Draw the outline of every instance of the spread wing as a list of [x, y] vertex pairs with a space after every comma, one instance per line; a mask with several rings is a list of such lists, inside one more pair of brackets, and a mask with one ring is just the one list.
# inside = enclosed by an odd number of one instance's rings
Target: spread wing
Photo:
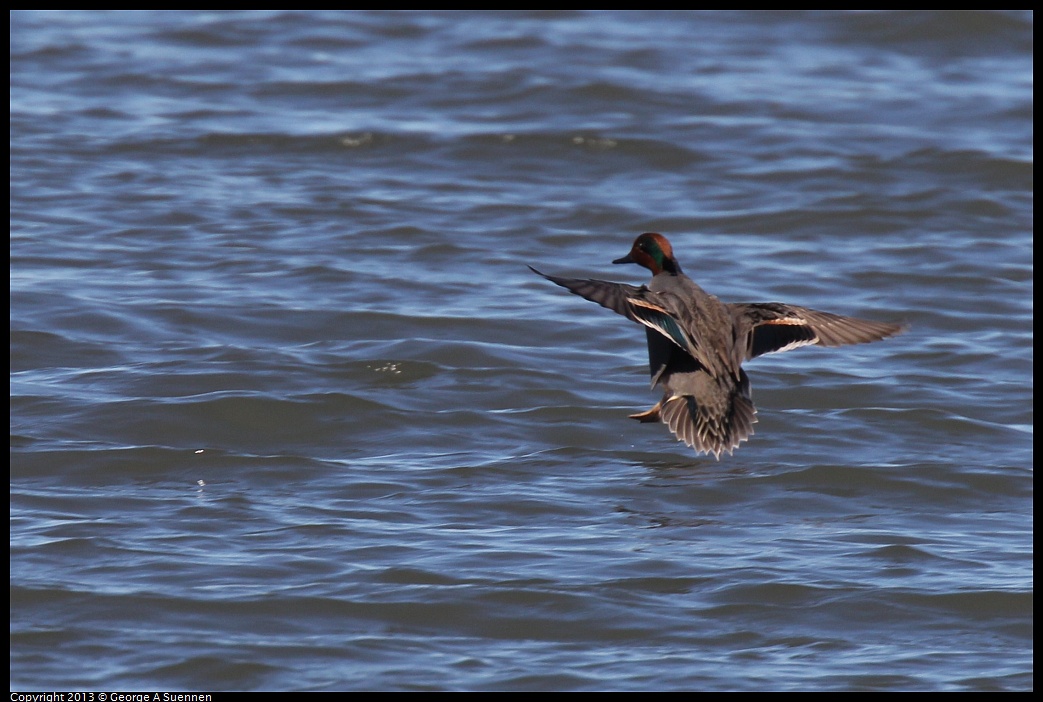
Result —
[[650, 376], [654, 387], [672, 360], [689, 342], [666, 310], [647, 303], [644, 307], [632, 303], [650, 294], [647, 287], [590, 279], [575, 279], [545, 274], [530, 266], [530, 270], [579, 296], [597, 303], [635, 322], [645, 325], [648, 347]]
[[530, 266], [530, 270], [573, 293], [607, 308], [636, 322], [641, 322], [635, 317], [628, 300], [647, 288], [614, 282], [590, 279], [575, 279], [545, 274]]
[[751, 359], [767, 353], [780, 352], [807, 345], [817, 344], [829, 347], [878, 341], [901, 333], [907, 329], [907, 325], [873, 321], [834, 314], [782, 303], [732, 303], [728, 305], [732, 312], [740, 338], [746, 336], [746, 359]]
[[[710, 363], [702, 339], [679, 323], [679, 315], [665, 306], [670, 300], [648, 291], [640, 291], [637, 295], [631, 296], [628, 300], [632, 317], [652, 331], [656, 332], [681, 350], [689, 357], [698, 361], [705, 366]], [[649, 336], [651, 350], [653, 336]], [[658, 344], [660, 350], [664, 348], [662, 344]]]

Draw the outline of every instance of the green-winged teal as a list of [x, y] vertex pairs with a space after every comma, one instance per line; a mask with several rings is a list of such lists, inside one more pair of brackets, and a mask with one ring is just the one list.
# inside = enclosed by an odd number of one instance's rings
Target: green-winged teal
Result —
[[661, 386], [665, 395], [652, 409], [630, 416], [642, 422], [664, 422], [677, 437], [698, 452], [714, 454], [718, 459], [722, 450], [730, 453], [752, 434], [756, 411], [750, 397], [750, 383], [741, 363], [761, 355], [813, 344], [829, 347], [876, 341], [901, 333], [905, 325], [852, 318], [783, 303], [724, 303], [706, 292], [682, 272], [667, 238], [657, 233], [644, 233], [637, 238], [628, 254], [612, 263], [637, 263], [654, 273], [648, 285], [638, 286], [605, 281], [564, 278], [533, 271], [576, 294], [646, 326], [652, 387]]

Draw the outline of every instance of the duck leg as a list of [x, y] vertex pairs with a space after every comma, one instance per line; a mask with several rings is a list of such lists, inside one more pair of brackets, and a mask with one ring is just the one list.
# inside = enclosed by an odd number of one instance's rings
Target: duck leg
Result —
[[661, 422], [660, 411], [663, 403], [662, 400], [647, 411], [630, 415], [629, 417], [643, 423]]

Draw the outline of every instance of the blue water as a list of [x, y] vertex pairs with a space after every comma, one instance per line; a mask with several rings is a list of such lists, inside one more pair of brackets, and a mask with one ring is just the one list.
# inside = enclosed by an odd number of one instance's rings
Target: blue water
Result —
[[[18, 12], [11, 13], [11, 503], [11, 690], [1032, 690], [1033, 14], [1025, 12]], [[873, 345], [795, 350], [747, 363], [759, 415], [754, 436], [731, 456], [696, 456], [661, 426], [627, 419], [652, 405], [642, 328], [554, 286], [527, 270], [645, 283], [647, 270], [611, 265], [643, 230], [665, 233], [689, 276], [726, 301], [776, 301], [912, 326], [905, 335]]]

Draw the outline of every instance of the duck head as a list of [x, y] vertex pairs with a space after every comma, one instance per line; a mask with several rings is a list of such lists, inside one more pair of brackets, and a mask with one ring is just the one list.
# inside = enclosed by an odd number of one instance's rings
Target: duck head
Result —
[[681, 268], [673, 256], [672, 246], [666, 238], [659, 233], [642, 233], [635, 241], [629, 253], [624, 257], [614, 260], [613, 264], [636, 263], [648, 269], [655, 275], [666, 272], [672, 275], [677, 275], [681, 273]]

